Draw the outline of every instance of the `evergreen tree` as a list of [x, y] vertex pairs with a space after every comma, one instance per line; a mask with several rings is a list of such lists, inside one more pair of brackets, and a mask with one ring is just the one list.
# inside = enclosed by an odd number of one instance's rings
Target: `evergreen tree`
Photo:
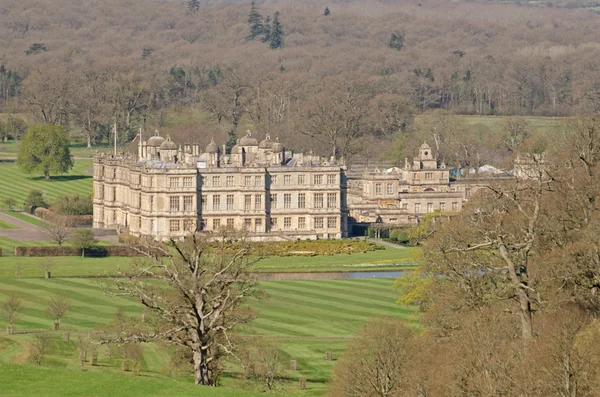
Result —
[[23, 170], [28, 173], [36, 171], [42, 173], [46, 179], [50, 179], [50, 174], [66, 173], [73, 167], [73, 163], [69, 149], [70, 144], [66, 130], [62, 126], [55, 124], [45, 124], [30, 127], [19, 149], [17, 157], [17, 165]]
[[228, 137], [226, 143], [225, 142], [227, 152], [229, 153], [231, 152], [231, 148], [237, 144], [237, 137], [234, 131], [229, 131], [228, 133]]
[[194, 13], [199, 11], [200, 5], [200, 1], [198, 0], [188, 0], [187, 4], [188, 10], [190, 13]]
[[26, 55], [34, 55], [38, 54], [42, 52], [46, 52], [48, 50], [46, 45], [42, 43], [34, 43], [30, 45], [29, 49], [25, 51]]
[[255, 6], [255, 2], [251, 2], [251, 8], [250, 12], [248, 16], [248, 22], [250, 25], [250, 34], [246, 39], [252, 40], [261, 35], [264, 31], [262, 16], [258, 11]]
[[283, 47], [283, 30], [281, 25], [279, 21], [279, 12], [277, 11], [274, 15], [271, 31], [270, 40], [270, 49], [277, 49]]
[[329, 8], [327, 6], [324, 11], [324, 16], [329, 16], [330, 14], [331, 13]]
[[263, 32], [263, 36], [262, 41], [265, 42], [270, 42], [271, 38], [271, 27], [270, 18], [268, 15], [265, 21]]
[[404, 31], [399, 31], [391, 34], [391, 36], [390, 40], [388, 44], [389, 47], [396, 50], [401, 50], [404, 46], [405, 35]]

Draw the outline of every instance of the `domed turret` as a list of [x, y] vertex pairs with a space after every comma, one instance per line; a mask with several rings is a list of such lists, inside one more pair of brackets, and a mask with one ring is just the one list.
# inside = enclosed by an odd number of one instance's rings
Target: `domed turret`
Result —
[[241, 154], [243, 150], [243, 149], [240, 144], [240, 139], [237, 139], [236, 145], [231, 148], [231, 154]]
[[278, 137], [276, 141], [276, 142], [272, 144], [272, 151], [275, 153], [280, 153], [284, 151], [284, 146], [280, 143]]
[[272, 146], [273, 155], [272, 155], [270, 163], [274, 165], [280, 165], [285, 163], [285, 153], [284, 146], [279, 142], [279, 138], [276, 138], [276, 141]]
[[231, 148], [231, 162], [233, 166], [238, 167], [243, 167], [245, 164], [245, 152], [244, 148], [240, 145], [240, 141], [238, 138], [236, 145]]
[[152, 137], [148, 139], [147, 144], [147, 146], [152, 147], [160, 147], [163, 142], [164, 142], [164, 138], [163, 138], [159, 135], [158, 130], [155, 130], [155, 136]]
[[208, 153], [214, 154], [215, 153], [220, 153], [220, 150], [218, 146], [214, 141], [214, 139], [211, 139], [211, 141], [207, 146], [205, 151]]
[[251, 135], [252, 135], [250, 130], [247, 130], [247, 135], [243, 137], [240, 141], [241, 146], [258, 146], [258, 142], [254, 137], [253, 139]]
[[269, 134], [267, 134], [264, 140], [262, 140], [259, 144], [259, 149], [267, 149], [271, 148], [272, 143], [271, 143]]
[[167, 139], [163, 141], [160, 145], [160, 149], [161, 151], [168, 150], [177, 150], [178, 148], [178, 146], [171, 140], [170, 136], [167, 136]]

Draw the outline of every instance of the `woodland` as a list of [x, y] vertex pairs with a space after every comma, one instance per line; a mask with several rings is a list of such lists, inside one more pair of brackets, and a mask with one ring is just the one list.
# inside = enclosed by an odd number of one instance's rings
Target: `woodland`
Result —
[[[445, 125], [456, 123], [455, 133], [474, 143], [468, 150], [456, 140], [452, 153], [470, 151], [470, 157], [482, 158], [487, 131], [467, 128], [446, 115], [573, 116], [597, 112], [600, 106], [600, 68], [596, 61], [600, 52], [600, 16], [583, 8], [535, 7], [531, 5], [434, 1], [353, 1], [329, 3], [321, 1], [289, 1], [259, 2], [253, 6], [247, 1], [170, 1], [118, 0], [96, 1], [4, 0], [0, 6], [0, 100], [2, 115], [34, 122], [61, 123], [75, 140], [80, 139], [92, 146], [108, 143], [115, 122], [120, 133], [120, 145], [132, 141], [141, 127], [149, 135], [156, 129], [180, 142], [208, 143], [211, 138], [231, 145], [250, 128], [255, 134], [277, 136], [292, 150], [312, 150], [321, 154], [349, 159], [391, 156], [401, 158], [423, 140], [424, 131], [439, 131], [440, 117]], [[494, 153], [510, 151], [501, 139], [491, 149]], [[436, 149], [443, 150], [442, 142], [433, 134], [424, 138], [436, 141]], [[447, 162], [473, 162], [447, 154]], [[268, 32], [279, 31], [277, 44]], [[415, 119], [425, 114], [425, 128]]]

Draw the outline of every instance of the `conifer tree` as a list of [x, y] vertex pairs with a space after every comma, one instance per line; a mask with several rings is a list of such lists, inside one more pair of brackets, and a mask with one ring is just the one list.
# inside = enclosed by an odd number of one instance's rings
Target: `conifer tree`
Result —
[[399, 31], [391, 34], [390, 40], [388, 44], [389, 47], [396, 50], [400, 50], [404, 47], [405, 35], [404, 31]]
[[188, 8], [188, 10], [190, 13], [194, 13], [198, 11], [199, 11], [200, 3], [200, 1], [198, 0], [188, 0], [187, 4]]
[[277, 49], [283, 47], [283, 30], [281, 25], [279, 21], [279, 12], [277, 11], [274, 15], [271, 31], [270, 44], [270, 49]]
[[270, 42], [271, 38], [271, 21], [269, 16], [266, 17], [268, 18], [266, 18], [263, 30], [263, 36], [262, 41], [266, 43], [266, 42]]
[[324, 16], [329, 16], [330, 14], [331, 13], [329, 8], [327, 6], [324, 11]]
[[251, 8], [250, 12], [248, 16], [248, 22], [250, 25], [250, 34], [247, 38], [250, 40], [252, 40], [264, 33], [264, 28], [262, 19], [262, 15], [257, 10], [254, 2], [251, 3]]

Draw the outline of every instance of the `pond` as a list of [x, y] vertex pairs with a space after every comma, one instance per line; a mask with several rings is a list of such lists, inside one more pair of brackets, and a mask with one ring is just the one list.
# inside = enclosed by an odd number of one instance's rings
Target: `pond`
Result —
[[300, 280], [322, 280], [345, 279], [368, 279], [372, 278], [381, 279], [394, 279], [400, 277], [403, 273], [403, 271], [399, 270], [397, 271], [363, 271], [341, 272], [262, 272], [256, 274], [258, 279], [264, 281]]

